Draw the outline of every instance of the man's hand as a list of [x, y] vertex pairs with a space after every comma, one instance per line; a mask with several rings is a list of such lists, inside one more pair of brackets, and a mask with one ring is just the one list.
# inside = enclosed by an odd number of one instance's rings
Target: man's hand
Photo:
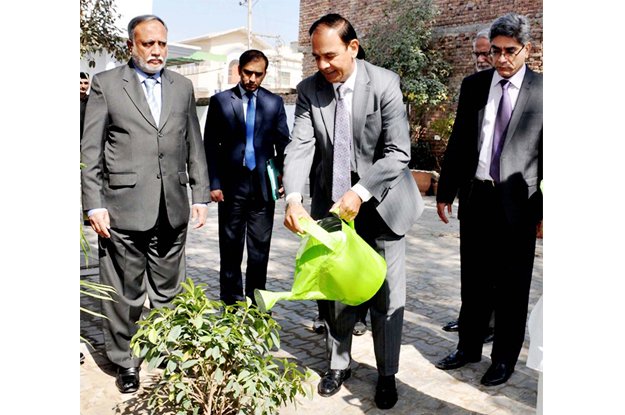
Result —
[[536, 229], [537, 231], [536, 233], [537, 239], [543, 239], [543, 220], [541, 220], [537, 225]]
[[302, 218], [312, 219], [301, 203], [296, 202], [292, 202], [287, 205], [285, 213], [284, 225], [293, 232], [301, 234], [303, 231], [299, 224], [299, 219]]
[[210, 193], [211, 201], [216, 202], [222, 202], [224, 201], [223, 192], [219, 189], [215, 189], [217, 190], [212, 190]]
[[90, 223], [93, 230], [100, 236], [106, 238], [110, 238], [110, 234], [108, 230], [110, 227], [110, 219], [109, 215], [108, 210], [102, 210], [93, 213], [89, 218]]
[[208, 213], [208, 206], [202, 205], [192, 205], [192, 215], [191, 220], [192, 224], [196, 219], [197, 221], [196, 225], [192, 228], [196, 229], [201, 227], [205, 224]]
[[352, 190], [349, 190], [331, 207], [330, 212], [337, 212], [339, 217], [340, 218], [348, 222], [353, 221], [357, 215], [362, 204], [362, 200], [358, 194]]
[[449, 223], [449, 221], [445, 213], [445, 209], [450, 216], [452, 213], [452, 204], [450, 203], [439, 202], [438, 204], [437, 202], [437, 211], [438, 215], [442, 222], [447, 223], [445, 224]]

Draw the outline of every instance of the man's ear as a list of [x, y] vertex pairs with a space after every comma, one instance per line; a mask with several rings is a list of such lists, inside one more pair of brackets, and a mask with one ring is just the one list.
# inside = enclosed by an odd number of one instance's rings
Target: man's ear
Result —
[[358, 39], [353, 39], [349, 42], [348, 46], [348, 50], [349, 49], [352, 56], [352, 58], [354, 58], [355, 59], [358, 53], [359, 49], [359, 43]]

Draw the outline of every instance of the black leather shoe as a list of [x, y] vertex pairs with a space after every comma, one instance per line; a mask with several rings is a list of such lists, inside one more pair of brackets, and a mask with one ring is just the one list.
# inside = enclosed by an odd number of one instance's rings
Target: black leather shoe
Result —
[[367, 331], [367, 327], [365, 323], [361, 321], [357, 321], [354, 327], [353, 331], [353, 335], [355, 336], [359, 336], [364, 335]]
[[389, 376], [379, 376], [376, 388], [375, 401], [376, 404], [379, 409], [389, 409], [393, 407], [397, 402], [398, 398], [394, 374]]
[[469, 363], [473, 363], [481, 361], [481, 356], [474, 358], [467, 357], [462, 350], [456, 350], [447, 356], [436, 363], [434, 366], [442, 370], [449, 370], [459, 368]]
[[325, 331], [325, 327], [324, 320], [322, 320], [318, 315], [313, 322], [313, 329], [315, 333], [319, 334], [323, 334]]
[[334, 395], [340, 388], [343, 382], [348, 379], [351, 375], [351, 369], [348, 369], [342, 370], [335, 370], [331, 369], [326, 372], [321, 379], [318, 385], [318, 392], [320, 396], [327, 397]]
[[458, 321], [458, 320], [448, 322], [444, 327], [443, 325], [442, 330], [449, 332], [456, 332], [459, 330]]
[[484, 375], [481, 380], [481, 384], [488, 386], [494, 386], [502, 384], [506, 382], [514, 371], [514, 367], [508, 364], [504, 363], [497, 363], [493, 362]]
[[137, 391], [139, 387], [140, 381], [139, 374], [140, 368], [135, 367], [131, 368], [125, 368], [119, 367], [117, 372], [116, 381], [116, 385], [121, 393], [132, 393]]

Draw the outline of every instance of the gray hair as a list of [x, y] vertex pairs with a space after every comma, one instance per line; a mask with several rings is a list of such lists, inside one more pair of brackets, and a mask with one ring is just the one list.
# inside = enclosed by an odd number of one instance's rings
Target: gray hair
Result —
[[475, 49], [477, 41], [478, 40], [481, 38], [484, 38], [490, 41], [489, 34], [491, 29], [487, 28], [479, 31], [476, 35], [472, 43], [473, 49]]
[[155, 20], [159, 22], [164, 26], [166, 30], [168, 30], [166, 25], [164, 21], [159, 17], [155, 15], [148, 14], [144, 15], [141, 15], [133, 18], [128, 24], [128, 37], [130, 41], [134, 41], [134, 29], [141, 23]]
[[531, 40], [530, 35], [530, 25], [526, 16], [521, 15], [514, 13], [509, 13], [498, 18], [492, 23], [490, 31], [490, 40], [492, 41], [495, 37], [500, 36], [510, 37], [513, 38], [523, 45], [527, 44]]

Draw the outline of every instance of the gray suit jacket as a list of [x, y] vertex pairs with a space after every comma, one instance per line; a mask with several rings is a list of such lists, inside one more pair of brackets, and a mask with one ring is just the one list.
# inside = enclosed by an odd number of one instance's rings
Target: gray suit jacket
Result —
[[[363, 60], [357, 60], [358, 69], [355, 83], [352, 108], [353, 154], [352, 165], [360, 178], [359, 183], [373, 195], [373, 201], [380, 216], [395, 234], [404, 235], [423, 211], [423, 201], [407, 166], [410, 159], [410, 145], [409, 128], [398, 77], [395, 73], [373, 65]], [[316, 167], [311, 212], [312, 217], [324, 217], [333, 203], [331, 199], [333, 152], [334, 118], [336, 103], [332, 84], [326, 81], [322, 74], [318, 72], [300, 83], [297, 88], [298, 92], [295, 113], [295, 121], [290, 142], [287, 146], [283, 178], [286, 194], [297, 192], [304, 194], [306, 180], [312, 164], [315, 151], [320, 152], [320, 161]]]
[[207, 168], [196, 109], [192, 83], [181, 75], [165, 69], [161, 74], [162, 94], [162, 108], [158, 127], [152, 116], [143, 89], [131, 62], [126, 65], [95, 75], [92, 80], [90, 97], [86, 111], [83, 138], [81, 142], [81, 160], [85, 165], [81, 172], [83, 209], [108, 208], [112, 227], [125, 230], [144, 231], [154, 226], [158, 217], [162, 191], [169, 223], [176, 229], [189, 221], [189, 205], [187, 185], [191, 186], [193, 203], [205, 203], [210, 200]]

